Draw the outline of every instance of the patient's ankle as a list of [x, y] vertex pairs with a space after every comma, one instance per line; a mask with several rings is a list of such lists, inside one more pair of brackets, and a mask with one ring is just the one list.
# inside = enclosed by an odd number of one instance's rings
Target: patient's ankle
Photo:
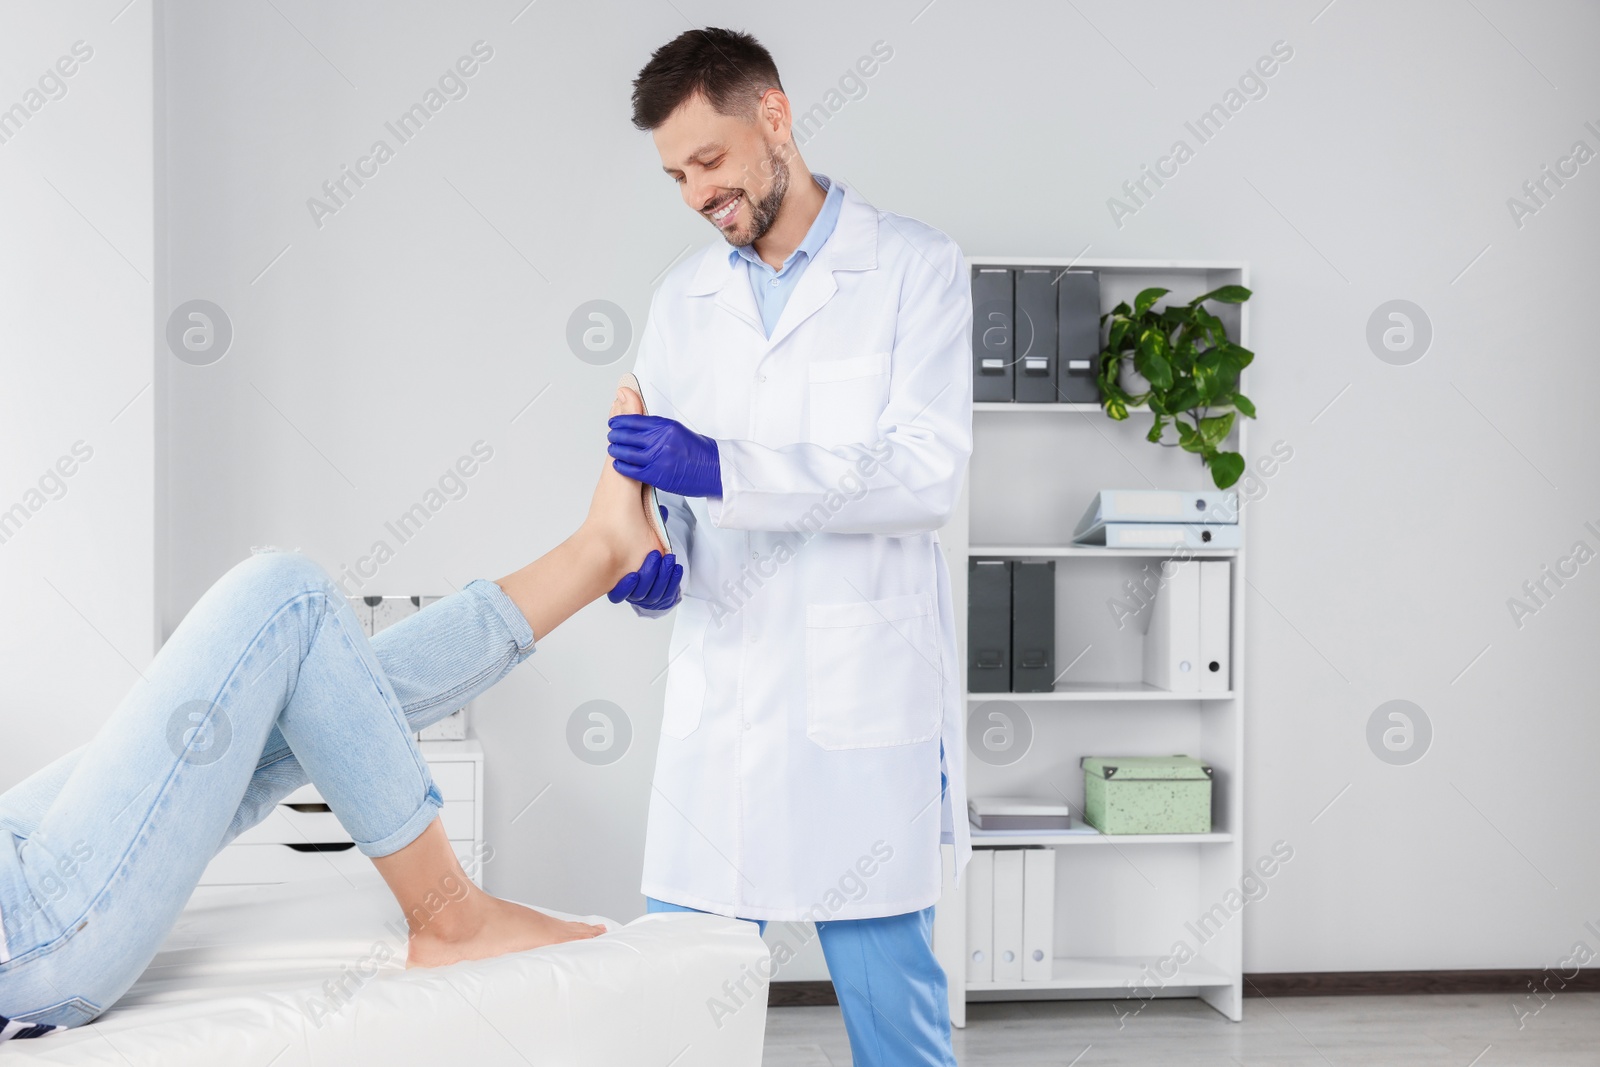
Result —
[[427, 938], [443, 942], [456, 942], [469, 940], [480, 932], [491, 919], [490, 896], [463, 878], [457, 885], [465, 888], [446, 893], [430, 893], [421, 900], [411, 904], [405, 915], [411, 938]]
[[635, 547], [625, 532], [613, 523], [598, 519], [591, 515], [582, 525], [575, 537], [591, 572], [600, 576], [607, 590], [625, 575], [636, 568], [642, 557], [635, 552]]

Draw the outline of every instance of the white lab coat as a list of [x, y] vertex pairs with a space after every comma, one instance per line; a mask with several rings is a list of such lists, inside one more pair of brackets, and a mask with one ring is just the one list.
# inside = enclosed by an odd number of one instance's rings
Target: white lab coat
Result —
[[970, 854], [964, 780], [964, 717], [949, 574], [937, 533], [956, 505], [971, 445], [970, 279], [963, 254], [949, 237], [915, 220], [879, 211], [847, 187], [835, 229], [798, 282], [769, 339], [765, 338], [745, 267], [720, 240], [671, 271], [655, 295], [635, 367], [652, 414], [674, 418], [720, 442], [722, 498], [665, 497], [674, 546], [685, 567], [684, 598], [674, 612], [662, 729], [650, 805], [642, 889], [649, 896], [710, 912], [766, 920], [866, 918], [921, 910], [941, 896], [940, 841], [956, 845], [958, 872]]

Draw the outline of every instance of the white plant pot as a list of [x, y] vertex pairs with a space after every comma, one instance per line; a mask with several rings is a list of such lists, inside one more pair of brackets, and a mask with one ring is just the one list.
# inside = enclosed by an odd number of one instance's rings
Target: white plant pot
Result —
[[1132, 355], [1125, 355], [1119, 358], [1118, 375], [1118, 383], [1126, 393], [1137, 396], [1146, 393], [1150, 390], [1150, 382], [1136, 370]]

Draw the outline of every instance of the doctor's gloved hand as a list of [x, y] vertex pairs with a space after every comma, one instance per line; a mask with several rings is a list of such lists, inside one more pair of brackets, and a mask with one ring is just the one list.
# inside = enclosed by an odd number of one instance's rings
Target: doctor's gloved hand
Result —
[[667, 492], [696, 497], [721, 497], [722, 491], [718, 446], [714, 439], [694, 432], [675, 420], [657, 416], [626, 414], [610, 417], [607, 449], [616, 470], [626, 476]]
[[[626, 600], [638, 609], [649, 611], [663, 611], [673, 608], [681, 598], [682, 565], [676, 563], [675, 555], [650, 551], [638, 570], [625, 575], [607, 595], [612, 604]], [[665, 520], [667, 510], [664, 506], [660, 509]]]

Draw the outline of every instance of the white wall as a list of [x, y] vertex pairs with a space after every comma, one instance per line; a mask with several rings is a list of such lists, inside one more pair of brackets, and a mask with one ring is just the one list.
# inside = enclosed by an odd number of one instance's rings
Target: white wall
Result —
[[[804, 148], [807, 160], [885, 206], [943, 227], [971, 254], [1249, 259], [1253, 270], [1255, 444], [1295, 450], [1253, 512], [1247, 853], [1287, 839], [1297, 854], [1246, 916], [1247, 971], [1546, 966], [1563, 957], [1596, 913], [1600, 863], [1582, 843], [1600, 791], [1588, 767], [1599, 735], [1587, 671], [1600, 618], [1600, 569], [1587, 565], [1519, 630], [1505, 602], [1581, 538], [1600, 548], [1600, 492], [1585, 403], [1598, 382], [1585, 297], [1595, 287], [1600, 165], [1587, 166], [1519, 229], [1505, 201], [1580, 138], [1600, 150], [1592, 45], [1600, 18], [1582, 3], [1238, 3], [1216, 6], [909, 1], [883, 5], [678, 3], [688, 20], [749, 28], [773, 49], [797, 106], [817, 103], [879, 39], [895, 54]], [[170, 298], [215, 300], [235, 323], [233, 350], [208, 368], [169, 362], [170, 577], [160, 610], [167, 631], [209, 582], [256, 543], [301, 547], [334, 569], [353, 561], [477, 439], [496, 456], [365, 591], [432, 592], [502, 573], [558, 542], [581, 516], [601, 460], [603, 414], [618, 370], [581, 363], [565, 346], [567, 316], [583, 301], [608, 298], [628, 310], [636, 337], [654, 280], [686, 247], [715, 237], [682, 203], [628, 114], [629, 82], [652, 49], [687, 26], [670, 4], [339, 4], [219, 5], [171, 0], [165, 6]], [[114, 40], [145, 7], [134, 5], [51, 120], [58, 156], [41, 162], [0, 144], [0, 180], [24, 210], [0, 224], [31, 236], [1, 299], [26, 305], [26, 347], [5, 346], [28, 397], [6, 390], [6, 500], [77, 437], [113, 433], [124, 443], [96, 454], [143, 471], [143, 481], [97, 465], [0, 552], [10, 611], [4, 647], [27, 661], [7, 710], [69, 705], [91, 717], [132, 674], [36, 578], [127, 593], [97, 624], [133, 656], [141, 640], [130, 516], [148, 508], [148, 401], [103, 424], [149, 375], [142, 286], [37, 178], [46, 173], [142, 269], [149, 255], [137, 145], [106, 166], [71, 162], [71, 121], [102, 147], [149, 131], [137, 85], [113, 86]], [[585, 611], [481, 704], [476, 728], [488, 749], [489, 888], [558, 907], [634, 915], [666, 630], [602, 603]], [[319, 229], [305, 203], [480, 38], [495, 54], [428, 126]], [[1120, 227], [1106, 202], [1157, 158], [1277, 40], [1294, 50], [1254, 99]], [[566, 717], [588, 699], [614, 700], [633, 720], [633, 749], [607, 768], [581, 764], [564, 743]], [[1381, 763], [1364, 739], [1371, 711], [1393, 697], [1416, 701], [1432, 719], [1432, 750], [1410, 767]], [[1373, 309], [1396, 297], [1419, 303], [1434, 324], [1432, 349], [1409, 367], [1381, 363], [1364, 340]], [[68, 744], [58, 728], [24, 720], [29, 759], [0, 753], [0, 776]], [[20, 69], [29, 72], [86, 31], [40, 27]], [[92, 375], [61, 359], [63, 337], [95, 358]], [[91, 277], [97, 312], [74, 317]]]
[[0, 789], [90, 737], [149, 661], [156, 646], [153, 552], [154, 474], [152, 363], [152, 63], [150, 6], [72, 3], [9, 6], [0, 31], [0, 110], [21, 104], [27, 114], [0, 115], [0, 360], [0, 512], [0, 615], [0, 725]]

